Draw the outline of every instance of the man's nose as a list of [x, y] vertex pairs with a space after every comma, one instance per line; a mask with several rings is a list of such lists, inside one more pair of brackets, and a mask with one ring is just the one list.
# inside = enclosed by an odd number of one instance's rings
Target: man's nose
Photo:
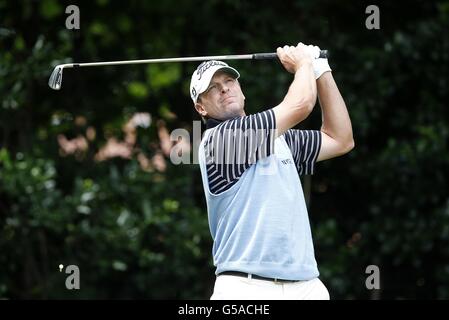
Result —
[[224, 93], [225, 93], [229, 91], [229, 87], [225, 84], [224, 83], [221, 87], [221, 92]]

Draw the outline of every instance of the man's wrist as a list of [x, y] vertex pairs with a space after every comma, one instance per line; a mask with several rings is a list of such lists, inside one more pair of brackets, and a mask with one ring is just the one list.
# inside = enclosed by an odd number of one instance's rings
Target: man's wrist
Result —
[[295, 74], [299, 72], [299, 70], [300, 70], [304, 67], [309, 67], [313, 68], [313, 66], [312, 59], [308, 58], [305, 58], [301, 60], [299, 64], [299, 67], [296, 69]]

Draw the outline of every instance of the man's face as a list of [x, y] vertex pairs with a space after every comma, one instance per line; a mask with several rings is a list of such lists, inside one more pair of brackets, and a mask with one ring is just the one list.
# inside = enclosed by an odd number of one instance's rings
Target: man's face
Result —
[[239, 116], [244, 116], [244, 102], [245, 98], [243, 94], [238, 81], [231, 75], [222, 71], [217, 71], [212, 78], [207, 90], [200, 95], [196, 104], [195, 105], [196, 110], [204, 117], [211, 117], [220, 120], [224, 120]]

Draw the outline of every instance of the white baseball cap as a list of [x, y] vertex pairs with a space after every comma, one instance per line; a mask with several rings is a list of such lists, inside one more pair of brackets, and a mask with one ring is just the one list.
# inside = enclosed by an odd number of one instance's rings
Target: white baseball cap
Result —
[[210, 61], [205, 61], [201, 63], [192, 75], [191, 79], [190, 88], [190, 94], [192, 99], [194, 103], [196, 103], [199, 95], [205, 91], [208, 87], [213, 76], [218, 70], [222, 70], [230, 74], [236, 78], [234, 79], [239, 79], [240, 75], [238, 71], [222, 61], [212, 60]]

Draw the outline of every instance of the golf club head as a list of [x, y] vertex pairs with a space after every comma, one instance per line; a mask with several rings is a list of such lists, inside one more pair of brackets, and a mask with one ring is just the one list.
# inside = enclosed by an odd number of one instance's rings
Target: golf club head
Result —
[[51, 75], [48, 83], [49, 87], [53, 89], [54, 90], [58, 90], [60, 89], [62, 85], [62, 81], [63, 67], [62, 65], [57, 65], [59, 66], [56, 66]]

